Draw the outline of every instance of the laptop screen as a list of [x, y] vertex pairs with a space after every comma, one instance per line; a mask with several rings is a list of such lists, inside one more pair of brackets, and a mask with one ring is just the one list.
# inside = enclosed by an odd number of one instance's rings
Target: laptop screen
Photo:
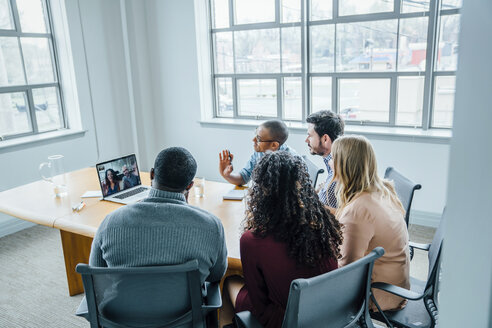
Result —
[[98, 174], [103, 197], [106, 197], [136, 186], [141, 185], [141, 181], [135, 155], [134, 154], [97, 164], [96, 167]]

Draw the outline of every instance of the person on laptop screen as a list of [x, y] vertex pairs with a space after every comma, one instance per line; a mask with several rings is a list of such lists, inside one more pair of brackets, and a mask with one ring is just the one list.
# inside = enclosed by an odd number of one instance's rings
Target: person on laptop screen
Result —
[[105, 173], [104, 196], [108, 196], [120, 191], [120, 186], [117, 174], [113, 169], [107, 169]]
[[122, 167], [122, 171], [124, 175], [122, 180], [124, 185], [124, 189], [126, 189], [131, 188], [140, 184], [139, 177], [140, 176], [136, 175], [132, 172], [130, 172], [127, 165], [123, 165]]
[[295, 150], [285, 144], [289, 134], [288, 129], [284, 122], [277, 120], [269, 120], [257, 127], [254, 138], [252, 139], [253, 143], [254, 152], [245, 166], [239, 173], [234, 173], [232, 163], [234, 156], [229, 150], [223, 150], [219, 155], [219, 171], [223, 178], [229, 182], [238, 186], [246, 184], [250, 181], [253, 170], [256, 165], [266, 152], [281, 150], [286, 151], [294, 155], [298, 155]]
[[96, 267], [130, 267], [175, 264], [183, 263], [191, 259], [198, 259], [201, 281], [220, 281], [227, 267], [227, 252], [223, 226], [218, 218], [205, 210], [191, 206], [187, 202], [188, 192], [192, 186], [197, 167], [195, 159], [185, 148], [173, 147], [162, 150], [158, 155], [150, 172], [152, 187], [147, 197], [140, 202], [121, 207], [108, 215], [100, 225], [93, 240], [89, 261], [89, 265]]

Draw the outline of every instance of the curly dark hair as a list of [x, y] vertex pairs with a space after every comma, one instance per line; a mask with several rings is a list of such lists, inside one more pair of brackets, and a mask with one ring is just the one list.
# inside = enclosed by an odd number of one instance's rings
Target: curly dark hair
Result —
[[249, 192], [246, 218], [244, 224], [244, 229], [252, 231], [256, 236], [263, 237], [271, 234], [276, 241], [287, 243], [289, 257], [295, 259], [298, 264], [313, 267], [321, 265], [322, 260], [328, 257], [336, 259], [340, 258], [340, 246], [343, 240], [340, 223], [335, 218], [323, 205], [318, 198], [308, 174], [307, 167], [301, 157], [292, 155], [284, 151], [276, 151], [265, 155], [257, 164], [252, 175], [253, 184]]

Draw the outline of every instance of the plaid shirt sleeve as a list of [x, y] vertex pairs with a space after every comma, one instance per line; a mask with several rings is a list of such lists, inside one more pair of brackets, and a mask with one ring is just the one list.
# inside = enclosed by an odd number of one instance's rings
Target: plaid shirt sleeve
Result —
[[324, 159], [328, 174], [327, 179], [323, 187], [318, 194], [320, 201], [324, 204], [329, 206], [333, 208], [337, 208], [337, 200], [335, 194], [336, 182], [332, 182], [333, 177], [334, 173], [328, 163], [332, 159], [330, 154], [328, 157]]

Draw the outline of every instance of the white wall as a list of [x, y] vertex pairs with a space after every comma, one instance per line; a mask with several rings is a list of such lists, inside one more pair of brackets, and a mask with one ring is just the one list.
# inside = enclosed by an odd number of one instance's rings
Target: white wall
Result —
[[457, 78], [457, 89], [454, 120], [454, 137], [451, 145], [447, 216], [444, 245], [440, 327], [492, 327], [492, 240], [491, 236], [492, 226], [490, 203], [492, 199], [491, 185], [492, 173], [490, 165], [492, 161], [491, 131], [492, 115], [491, 107], [492, 101], [491, 84], [492, 68], [489, 57], [492, 52], [492, 43], [490, 37], [482, 37], [483, 33], [492, 31], [492, 2], [488, 0], [464, 1], [461, 20], [460, 49]]
[[[135, 151], [132, 135], [132, 123], [130, 117], [130, 110], [124, 48], [123, 43], [122, 26], [119, 0], [107, 0], [103, 1], [93, 0], [78, 1], [80, 9], [80, 15], [82, 23], [86, 58], [90, 83], [91, 98], [95, 116], [96, 128], [100, 150], [99, 159], [104, 160], [130, 153]], [[80, 35], [76, 35], [75, 39], [80, 39]]]

